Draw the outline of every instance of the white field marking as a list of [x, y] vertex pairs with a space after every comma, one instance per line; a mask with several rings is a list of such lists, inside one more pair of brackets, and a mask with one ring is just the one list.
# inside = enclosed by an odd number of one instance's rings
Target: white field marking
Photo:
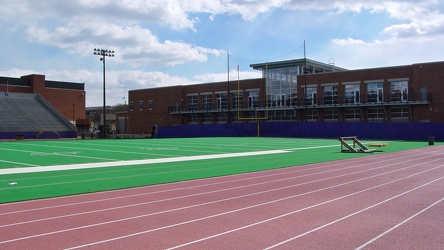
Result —
[[340, 145], [336, 144], [334, 145], [318, 146], [306, 147], [296, 148], [292, 148], [284, 149], [282, 150], [294, 151], [301, 150], [314, 149], [321, 148], [336, 147], [340, 147]]
[[[83, 156], [71, 155], [59, 155], [62, 156], [74, 157], [81, 158], [94, 159], [99, 160], [116, 161], [117, 159], [102, 158], [94, 157]], [[2, 150], [12, 151], [16, 152], [20, 152], [31, 153], [31, 154], [36, 153], [43, 153], [45, 152], [40, 152], [25, 150], [12, 149], [6, 148], [0, 148]]]
[[[237, 182], [243, 182], [247, 180], [251, 180], [280, 175], [286, 175], [294, 173], [305, 172], [309, 170], [323, 169], [344, 164], [339, 161], [339, 162], [320, 167], [300, 169], [288, 171], [280, 171], [284, 169], [274, 169], [262, 171], [263, 175], [250, 177], [218, 182], [213, 183], [201, 184], [193, 186], [169, 189], [159, 191], [114, 197], [110, 198], [96, 199], [88, 201], [69, 203], [46, 207], [42, 207], [23, 210], [17, 210], [12, 212], [0, 213], [0, 216], [5, 215], [49, 209], [85, 204], [134, 197], [156, 194], [184, 190], [192, 188], [197, 188]], [[366, 160], [364, 164], [357, 165], [360, 161], [356, 158], [356, 166], [348, 167], [309, 174], [287, 178], [266, 182], [261, 182], [264, 184], [290, 179], [295, 179], [302, 178], [319, 174], [322, 174], [355, 168], [369, 164]], [[393, 164], [389, 164], [364, 171], [368, 171], [391, 166]], [[386, 156], [390, 159], [384, 160], [380, 159], [379, 163], [396, 159], [387, 155]], [[109, 191], [104, 191], [101, 193], [108, 193], [112, 192], [115, 193], [123, 191], [121, 190], [113, 190]], [[36, 200], [23, 201], [22, 203], [33, 203], [37, 201], [42, 201], [42, 199]], [[60, 199], [67, 198], [66, 195], [65, 197], [48, 198], [45, 200]], [[80, 194], [77, 196], [89, 196], [94, 194], [88, 193], [86, 194]], [[253, 173], [245, 173], [241, 174], [237, 174], [237, 176], [246, 175], [250, 175]], [[0, 204], [0, 206], [7, 206], [14, 203], [7, 203], [5, 204]], [[202, 180], [190, 180], [189, 183], [195, 182], [199, 182]], [[144, 189], [147, 187], [136, 187], [133, 189]], [[219, 178], [225, 178], [228, 176], [223, 176], [219, 177], [214, 177], [214, 179]], [[171, 182], [166, 184], [158, 184], [167, 186], [171, 185]], [[425, 157], [414, 159], [419, 160], [430, 156]], [[416, 164], [407, 168], [418, 166]], [[260, 185], [258, 184], [247, 185], [249, 186]], [[408, 161], [401, 162], [396, 162], [400, 164]], [[240, 186], [239, 188], [248, 187], [246, 186]], [[359, 171], [353, 173], [359, 173], [363, 171]], [[342, 176], [335, 176], [337, 177], [343, 177]], [[223, 188], [221, 191], [225, 191]], [[398, 158], [403, 158], [402, 156]], [[407, 169], [404, 168], [400, 170]]]
[[444, 179], [444, 176], [419, 186], [387, 199], [372, 205], [360, 210], [343, 217], [323, 225], [315, 228], [304, 233], [291, 238], [271, 246], [264, 249], [271, 249], [282, 245], [291, 241], [309, 234], [339, 222], [366, 211], [383, 204], [409, 193], [424, 187], [438, 181], [442, 179]]
[[[188, 198], [203, 195], [205, 195], [234, 190], [244, 188], [262, 185], [286, 180], [302, 178], [314, 175], [321, 174], [318, 173], [301, 176], [293, 177], [257, 183], [235, 187], [222, 189], [200, 193], [159, 200], [133, 204], [121, 206], [89, 211], [58, 216], [33, 220], [14, 223], [10, 224], [0, 225], [0, 228], [2, 228], [45, 221], [76, 216], [94, 213], [99, 213], [114, 210], [138, 206], [158, 203], [168, 201]], [[195, 205], [192, 205], [191, 208], [213, 204], [230, 200], [238, 199], [266, 193], [274, 192], [286, 189], [334, 179], [365, 172], [388, 167], [394, 165], [402, 164], [404, 162], [398, 162], [398, 163], [386, 165], [378, 167], [345, 174], [337, 176], [320, 179], [303, 183], [300, 183], [288, 186], [281, 187], [253, 193], [223, 199]], [[382, 173], [348, 182], [344, 184], [339, 184], [332, 187], [336, 187], [346, 185], [365, 180], [408, 169], [421, 165], [431, 162], [425, 162], [411, 166]], [[13, 214], [11, 213], [3, 213], [2, 215]], [[333, 172], [335, 171], [326, 171], [322, 173]], [[182, 210], [177, 208], [172, 211]], [[190, 206], [182, 208], [185, 209], [190, 208]]]
[[[254, 205], [221, 213], [199, 218], [197, 219], [182, 222], [148, 230], [130, 234], [95, 242], [90, 243], [83, 245], [72, 247], [66, 249], [75, 249], [82, 248], [118, 240], [127, 238], [174, 227], [192, 223], [209, 219], [257, 207], [270, 204], [304, 195], [310, 194], [333, 188], [335, 186], [324, 188], [280, 199]], [[226, 234], [261, 224], [297, 213], [307, 210], [352, 196], [358, 194], [390, 184], [419, 174], [425, 172], [433, 170], [431, 169], [424, 171], [408, 176], [382, 184], [369, 188], [336, 198], [313, 205], [303, 208], [284, 214], [261, 221], [222, 233], [177, 246], [168, 249], [174, 249], [193, 244], [202, 241], [217, 237]], [[38, 237], [46, 235], [47, 234], [43, 234], [41, 235], [35, 235], [22, 238], [17, 240]], [[444, 177], [440, 178], [423, 185], [424, 186], [432, 183]], [[444, 166], [444, 164], [440, 166], [434, 168], [439, 168]], [[346, 185], [344, 183], [336, 186]], [[412, 191], [420, 187], [417, 187], [411, 190]], [[71, 229], [67, 229], [62, 231], [67, 231]], [[9, 241], [16, 241], [14, 239]]]
[[[72, 248], [73, 249], [102, 243], [125, 238], [174, 227], [221, 216], [253, 208], [271, 204], [290, 199], [310, 194], [319, 192], [359, 181], [358, 179], [353, 181], [344, 183], [300, 194], [295, 195], [250, 206], [213, 215], [179, 223], [132, 234], [106, 240]], [[0, 244], [44, 236], [72, 231], [115, 223], [123, 221], [132, 220], [165, 213], [178, 211], [201, 206], [204, 204], [198, 204], [190, 206], [152, 213], [133, 217], [104, 222], [56, 231], [50, 232], [18, 238], [0, 242]], [[420, 172], [395, 180], [369, 188], [350, 194], [327, 201], [279, 216], [241, 228], [242, 229], [269, 221], [319, 206], [348, 197], [374, 189], [421, 174], [444, 166], [443, 164], [441, 166]], [[249, 195], [241, 195], [243, 196], [233, 197], [217, 201], [207, 202], [205, 205], [232, 199], [241, 198]], [[361, 179], [369, 179], [367, 177]]]
[[[131, 154], [138, 155], [147, 155], [147, 153], [133, 152], [124, 152], [116, 150], [110, 150], [94, 148], [86, 148], [72, 147], [57, 145], [50, 145], [46, 144], [44, 145], [31, 145], [37, 147], [42, 147], [46, 148], [51, 147], [59, 148], [72, 149], [86, 151], [104, 152], [111, 153]], [[171, 157], [177, 156], [178, 155], [164, 154], [156, 154], [150, 153], [150, 155], [170, 156]], [[126, 146], [118, 145], [119, 149], [124, 147], [128, 148], [128, 146]], [[139, 149], [141, 148], [135, 147], [130, 147], [129, 148], [135, 149]], [[84, 146], [86, 145], [79, 144], [75, 144], [76, 145], [80, 145]], [[100, 145], [101, 147], [105, 146], [109, 146], [107, 145]], [[111, 147], [115, 148], [117, 146], [113, 145]], [[69, 145], [73, 144], [75, 143], [72, 143]]]
[[[194, 149], [196, 150], [181, 148], [180, 149], [181, 152], [189, 152], [210, 153], [212, 154], [219, 153], [217, 150], [209, 150], [208, 146], [201, 146], [204, 145], [204, 144], [200, 142], [198, 142], [191, 144], [187, 143], [196, 147], [200, 146], [201, 148], [205, 148], [207, 150], [202, 150]], [[131, 143], [125, 142], [125, 144], [134, 145], [132, 146], [124, 146], [120, 144], [117, 146], [114, 144], [105, 145], [101, 145], [101, 147], [110, 147], [114, 148], [118, 147], [125, 148], [137, 149], [141, 149], [141, 146], [150, 146], [153, 144], [145, 143]], [[168, 144], [157, 144], [162, 147], [163, 147], [167, 150], [175, 150], [171, 148], [177, 148], [177, 144], [170, 145], [172, 146], [168, 148]], [[100, 149], [90, 148], [89, 150], [95, 151], [112, 152], [116, 152], [121, 153], [120, 151], [110, 150]], [[178, 155], [166, 154], [160, 154], [150, 153], [150, 155], [157, 155], [174, 157], [178, 157]], [[147, 153], [127, 152], [125, 153], [130, 154], [146, 154]], [[73, 144], [78, 145], [82, 145], [79, 143], [70, 143], [70, 145]], [[184, 146], [183, 142], [179, 145]], [[71, 148], [66, 146], [63, 148]], [[37, 145], [40, 146], [46, 146], [44, 145]], [[54, 146], [52, 147], [56, 147], [58, 146]], [[248, 147], [251, 148], [253, 147]], [[259, 150], [261, 149], [256, 149]]]
[[444, 198], [441, 198], [441, 199], [432, 204], [427, 207], [416, 213], [410, 217], [399, 223], [393, 227], [382, 233], [381, 234], [362, 245], [355, 249], [355, 250], [359, 250], [367, 246], [380, 238], [384, 236], [395, 229], [404, 224], [415, 218], [417, 216], [421, 214], [439, 203], [444, 201]]
[[0, 174], [13, 174], [26, 173], [43, 172], [65, 170], [74, 170], [81, 169], [98, 168], [109, 167], [124, 166], [137, 165], [148, 164], [165, 163], [176, 162], [189, 161], [200, 160], [215, 159], [224, 158], [239, 157], [248, 156], [263, 155], [272, 154], [287, 153], [290, 151], [278, 150], [270, 150], [268, 151], [244, 152], [240, 153], [218, 154], [209, 155], [193, 156], [189, 156], [166, 158], [150, 159], [140, 160], [118, 161], [111, 162], [89, 163], [78, 164], [64, 165], [46, 166], [27, 168], [0, 169]]
[[35, 152], [30, 154], [32, 155], [30, 156], [40, 156], [57, 155], [75, 155], [78, 153], [76, 152], [53, 152], [49, 153], [45, 152]]
[[34, 167], [41, 167], [38, 165], [30, 164], [17, 162], [2, 160], [0, 160], [0, 162], [10, 163], [14, 164], [27, 166]]

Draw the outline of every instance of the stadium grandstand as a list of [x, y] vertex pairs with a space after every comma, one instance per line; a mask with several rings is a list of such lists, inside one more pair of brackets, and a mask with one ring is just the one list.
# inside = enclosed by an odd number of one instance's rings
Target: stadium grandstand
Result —
[[41, 139], [64, 138], [77, 138], [77, 131], [75, 126], [60, 113], [48, 102], [38, 94], [28, 93], [9, 93], [0, 96], [0, 139]]

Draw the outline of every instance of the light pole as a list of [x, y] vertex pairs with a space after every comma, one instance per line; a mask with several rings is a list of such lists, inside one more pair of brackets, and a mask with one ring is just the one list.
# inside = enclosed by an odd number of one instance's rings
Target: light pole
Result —
[[95, 48], [94, 51], [94, 55], [96, 55], [101, 56], [100, 60], [103, 62], [103, 112], [102, 133], [102, 138], [105, 138], [106, 136], [105, 130], [106, 128], [106, 103], [105, 84], [105, 57], [114, 57], [114, 51], [112, 50], [108, 50]]

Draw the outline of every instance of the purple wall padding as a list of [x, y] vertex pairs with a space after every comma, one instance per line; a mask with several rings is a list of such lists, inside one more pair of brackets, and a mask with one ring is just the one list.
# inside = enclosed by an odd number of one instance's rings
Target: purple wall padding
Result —
[[[436, 141], [444, 141], [444, 123], [377, 123], [365, 122], [361, 123], [351, 122], [350, 123], [344, 122], [259, 122], [260, 137], [288, 137], [311, 138], [336, 138], [346, 136], [357, 136], [363, 139], [382, 139], [427, 141], [429, 136], [434, 136]], [[253, 137], [258, 135], [258, 127], [256, 122], [249, 122], [247, 123], [219, 124], [175, 126], [160, 127], [155, 138], [201, 137], [217, 137], [238, 136]]]
[[55, 132], [47, 131], [49, 132], [44, 132], [39, 134], [38, 132], [0, 132], [0, 139], [12, 140], [29, 139], [55, 139], [62, 138], [60, 139], [67, 138], [77, 138], [77, 133], [74, 131], [58, 131], [58, 136]]

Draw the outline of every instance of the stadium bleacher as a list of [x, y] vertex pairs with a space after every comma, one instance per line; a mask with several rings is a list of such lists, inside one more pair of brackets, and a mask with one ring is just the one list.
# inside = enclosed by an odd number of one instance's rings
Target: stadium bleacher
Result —
[[0, 95], [0, 139], [11, 139], [16, 138], [17, 135], [24, 135], [25, 139], [44, 139], [45, 137], [54, 138], [70, 138], [76, 136], [76, 128], [69, 121], [47, 102], [44, 98], [37, 94], [21, 93], [8, 93], [8, 95]]

